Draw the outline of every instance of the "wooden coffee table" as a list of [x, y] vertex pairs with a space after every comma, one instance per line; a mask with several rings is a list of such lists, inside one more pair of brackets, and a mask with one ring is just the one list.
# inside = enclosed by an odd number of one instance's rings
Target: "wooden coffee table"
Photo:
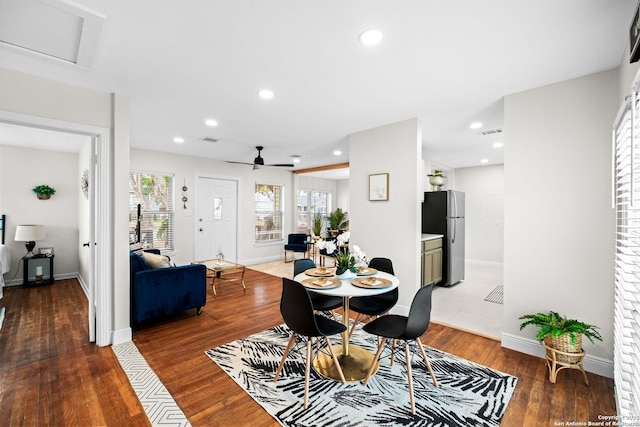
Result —
[[213, 294], [217, 295], [215, 284], [216, 284], [216, 280], [225, 281], [238, 281], [242, 284], [243, 290], [246, 290], [244, 280], [245, 266], [224, 260], [216, 259], [211, 259], [209, 260], [195, 261], [191, 264], [204, 264], [207, 268], [207, 279], [211, 279], [211, 283]]

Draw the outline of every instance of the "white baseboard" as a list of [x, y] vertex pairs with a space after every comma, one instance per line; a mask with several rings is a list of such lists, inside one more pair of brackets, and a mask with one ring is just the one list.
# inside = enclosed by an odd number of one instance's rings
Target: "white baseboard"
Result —
[[132, 341], [132, 329], [130, 327], [119, 330], [113, 332], [112, 339], [111, 341], [112, 345], [116, 345], [126, 343]]
[[275, 255], [273, 256], [265, 257], [242, 260], [237, 261], [243, 265], [247, 266], [251, 265], [264, 263], [284, 260], [284, 259], [283, 255]]
[[[502, 343], [502, 347], [517, 351], [544, 359], [545, 355], [545, 351], [541, 344], [538, 341], [509, 334], [503, 333], [501, 343]], [[586, 371], [609, 378], [613, 378], [614, 370], [613, 365], [613, 361], [599, 357], [586, 354], [583, 363], [585, 371]]]

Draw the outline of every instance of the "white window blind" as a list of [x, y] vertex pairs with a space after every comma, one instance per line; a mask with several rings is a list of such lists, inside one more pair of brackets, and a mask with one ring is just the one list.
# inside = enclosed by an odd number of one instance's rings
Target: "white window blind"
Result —
[[640, 203], [638, 198], [640, 154], [640, 110], [638, 84], [634, 84], [632, 96], [625, 101], [616, 118], [613, 131], [614, 155], [614, 202], [616, 210], [616, 246], [615, 269], [614, 324], [614, 377], [617, 403], [619, 416], [628, 416], [640, 414], [640, 276], [638, 262], [640, 258]]
[[170, 252], [174, 250], [173, 232], [174, 228], [174, 176], [170, 174], [139, 172], [130, 172], [129, 186], [130, 212], [129, 218], [130, 236], [135, 235], [137, 221], [138, 203], [141, 207], [140, 230], [140, 242], [146, 248], [152, 248], [159, 249], [163, 252]]

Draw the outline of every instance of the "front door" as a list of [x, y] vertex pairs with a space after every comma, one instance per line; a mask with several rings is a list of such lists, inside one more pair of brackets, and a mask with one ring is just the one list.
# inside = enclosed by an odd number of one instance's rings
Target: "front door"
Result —
[[198, 177], [197, 182], [197, 200], [195, 226], [195, 258], [199, 260], [212, 259], [221, 256], [225, 259], [237, 263], [237, 202], [238, 182], [234, 180]]

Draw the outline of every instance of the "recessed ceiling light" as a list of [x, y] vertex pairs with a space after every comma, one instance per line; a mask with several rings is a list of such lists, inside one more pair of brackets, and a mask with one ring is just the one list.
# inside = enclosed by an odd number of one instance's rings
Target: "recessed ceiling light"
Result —
[[503, 143], [501, 142], [496, 142], [492, 144], [492, 147], [495, 148], [499, 148], [503, 147]]
[[485, 158], [484, 158], [480, 160], [480, 163], [488, 163], [489, 160]]
[[338, 156], [342, 154], [343, 153], [339, 150], [334, 150], [333, 153], [334, 156]]
[[482, 127], [484, 125], [480, 122], [475, 122], [470, 125], [470, 129], [478, 129]]
[[303, 156], [301, 155], [291, 155], [293, 163], [300, 163], [301, 156], [302, 158]]
[[175, 143], [183, 143], [185, 142], [184, 138], [180, 137], [174, 137], [173, 140]]
[[362, 44], [369, 45], [376, 45], [380, 43], [383, 37], [382, 33], [378, 30], [374, 29], [369, 29], [364, 31], [359, 35], [358, 39]]
[[218, 125], [218, 122], [214, 119], [208, 119], [204, 121], [207, 126], [214, 127]]
[[268, 89], [263, 89], [258, 92], [258, 95], [263, 99], [272, 99], [274, 96], [274, 92]]

